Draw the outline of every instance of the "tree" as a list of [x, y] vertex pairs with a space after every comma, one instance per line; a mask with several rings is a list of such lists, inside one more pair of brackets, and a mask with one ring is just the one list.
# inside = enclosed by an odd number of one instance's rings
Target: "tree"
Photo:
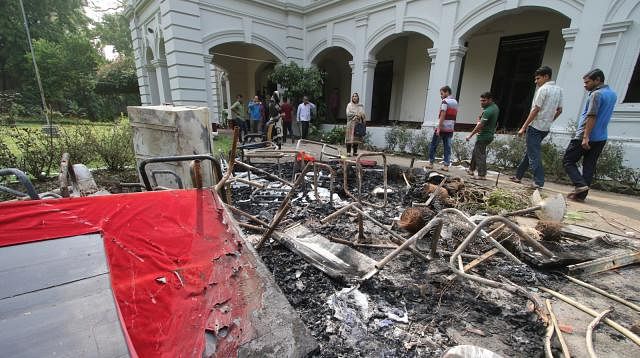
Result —
[[122, 56], [133, 58], [133, 51], [131, 35], [129, 28], [129, 22], [122, 10], [118, 12], [103, 15], [101, 22], [97, 23], [94, 31], [96, 34], [102, 47], [110, 45], [114, 46], [115, 51]]
[[[85, 15], [82, 8], [83, 0], [23, 0], [32, 39], [36, 40], [43, 39], [53, 42], [59, 42], [68, 35], [87, 28], [89, 20]], [[17, 89], [27, 76], [31, 76], [32, 72], [26, 74], [23, 72], [24, 54], [29, 51], [19, 0], [1, 0], [0, 5], [0, 59], [0, 90]]]
[[270, 74], [269, 79], [274, 82], [279, 84], [284, 87], [287, 94], [295, 103], [301, 102], [302, 97], [306, 95], [311, 99], [316, 101], [321, 97], [325, 74], [315, 67], [305, 68], [300, 67], [296, 63], [292, 62], [289, 64], [280, 64], [275, 67], [274, 72]]

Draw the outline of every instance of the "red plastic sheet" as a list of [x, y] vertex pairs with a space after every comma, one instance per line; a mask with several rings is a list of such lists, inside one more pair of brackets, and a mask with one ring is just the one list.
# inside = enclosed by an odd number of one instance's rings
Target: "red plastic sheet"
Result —
[[[0, 203], [0, 246], [79, 235], [94, 232], [102, 232], [110, 268], [112, 285], [123, 322], [132, 343], [134, 352], [143, 357], [201, 357], [205, 344], [205, 329], [218, 337], [216, 356], [236, 355], [238, 346], [250, 339], [251, 329], [248, 317], [260, 300], [260, 293], [250, 292], [255, 300], [246, 303], [242, 291], [255, 291], [250, 287], [241, 287], [254, 280], [259, 284], [250, 263], [241, 259], [242, 242], [228, 231], [223, 221], [223, 209], [209, 190], [177, 190], [80, 198]], [[240, 284], [240, 275], [244, 281]]]

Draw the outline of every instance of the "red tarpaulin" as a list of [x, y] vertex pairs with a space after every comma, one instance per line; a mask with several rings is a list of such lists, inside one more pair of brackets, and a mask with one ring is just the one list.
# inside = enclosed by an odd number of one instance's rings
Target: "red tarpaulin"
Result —
[[230, 232], [223, 222], [223, 208], [210, 190], [172, 190], [164, 191], [78, 198], [0, 203], [0, 247], [4, 246], [98, 232], [102, 234], [110, 268], [112, 286], [124, 325], [133, 346], [129, 350], [143, 357], [159, 357], [202, 356], [205, 344], [205, 328], [217, 337], [216, 356], [237, 356], [236, 349], [251, 337], [251, 327], [248, 317], [256, 308], [261, 291], [246, 285], [252, 282], [259, 286], [259, 280], [251, 263], [241, 257], [242, 241]]

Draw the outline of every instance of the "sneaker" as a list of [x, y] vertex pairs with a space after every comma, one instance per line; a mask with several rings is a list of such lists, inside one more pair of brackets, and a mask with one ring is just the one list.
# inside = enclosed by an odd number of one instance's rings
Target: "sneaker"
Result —
[[509, 180], [512, 182], [517, 183], [521, 183], [521, 179], [520, 179], [515, 176], [511, 176], [510, 178], [509, 176]]
[[535, 190], [542, 189], [542, 186], [536, 185], [538, 184], [533, 183], [528, 186], [529, 189]]

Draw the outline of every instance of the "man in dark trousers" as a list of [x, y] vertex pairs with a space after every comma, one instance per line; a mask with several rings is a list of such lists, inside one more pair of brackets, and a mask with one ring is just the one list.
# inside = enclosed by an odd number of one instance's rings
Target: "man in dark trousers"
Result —
[[[575, 188], [567, 197], [571, 200], [582, 202], [586, 199], [594, 174], [597, 161], [606, 143], [608, 137], [607, 128], [617, 100], [617, 95], [609, 86], [604, 84], [605, 76], [602, 70], [594, 69], [586, 74], [583, 78], [584, 87], [589, 93], [584, 109], [580, 117], [576, 133], [569, 143], [563, 158], [563, 165]], [[582, 173], [578, 170], [577, 163], [582, 158]]]
[[466, 138], [468, 142], [477, 132], [478, 134], [474, 147], [470, 167], [467, 172], [471, 175], [474, 175], [474, 172], [477, 168], [478, 176], [474, 179], [486, 180], [487, 169], [486, 160], [487, 146], [493, 141], [499, 114], [499, 108], [493, 101], [493, 95], [489, 92], [483, 92], [480, 97], [480, 101], [483, 111], [478, 118], [476, 126]]

